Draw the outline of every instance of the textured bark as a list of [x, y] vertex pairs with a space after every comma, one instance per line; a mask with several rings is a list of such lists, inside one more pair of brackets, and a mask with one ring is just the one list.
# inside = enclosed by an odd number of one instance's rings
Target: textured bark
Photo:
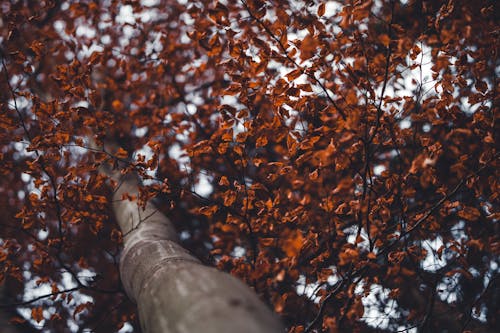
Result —
[[[120, 180], [121, 184], [114, 194], [113, 209], [124, 236], [124, 248], [120, 263], [121, 278], [127, 293], [138, 305], [140, 322], [144, 332], [173, 333], [181, 332], [192, 333], [228, 332], [249, 333], [283, 332], [284, 328], [276, 316], [257, 296], [248, 286], [230, 275], [203, 265], [179, 244], [177, 233], [168, 218], [157, 210], [153, 203], [148, 203], [145, 210], [139, 209], [135, 201], [122, 200], [122, 193], [137, 194], [138, 182], [132, 175]], [[113, 172], [112, 177], [118, 180], [119, 175]]]

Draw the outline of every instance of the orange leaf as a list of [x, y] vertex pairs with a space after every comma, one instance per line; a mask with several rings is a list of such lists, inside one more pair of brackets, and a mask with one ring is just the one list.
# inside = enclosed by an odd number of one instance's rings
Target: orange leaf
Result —
[[112, 103], [112, 107], [115, 111], [119, 111], [123, 108], [123, 104], [122, 102], [118, 100], [114, 100]]
[[36, 40], [30, 45], [30, 49], [35, 53], [37, 57], [40, 57], [42, 55], [43, 55], [44, 44], [37, 40]]
[[201, 207], [198, 211], [199, 213], [208, 217], [209, 217], [213, 216], [218, 209], [218, 206], [216, 205], [212, 205], [214, 206], [207, 206]]
[[233, 96], [240, 93], [241, 91], [241, 85], [236, 83], [233, 84], [232, 84], [225, 90], [224, 91], [225, 95]]
[[96, 63], [101, 61], [103, 54], [104, 53], [100, 52], [94, 51], [91, 55], [88, 62], [89, 62], [90, 66], [91, 65], [97, 64]]
[[81, 312], [85, 310], [86, 309], [91, 308], [89, 307], [93, 304], [91, 302], [87, 302], [85, 303], [77, 305], [73, 313], [73, 319], [76, 319], [76, 315]]
[[388, 47], [390, 42], [390, 37], [386, 34], [381, 34], [379, 37], [379, 41], [386, 47]]
[[351, 248], [346, 248], [344, 251], [340, 252], [339, 256], [340, 262], [339, 260], [339, 265], [345, 265], [350, 263], [353, 261], [357, 260], [359, 256], [359, 253], [357, 249]]
[[298, 68], [300, 69], [293, 70], [287, 74], [286, 73], [286, 77], [290, 82], [292, 81], [299, 77], [302, 73], [302, 69]]
[[268, 141], [267, 137], [263, 136], [261, 136], [257, 139], [256, 143], [256, 147], [263, 147], [267, 145], [268, 143]]
[[318, 45], [318, 41], [312, 36], [309, 33], [302, 41], [300, 49], [301, 53], [300, 57], [303, 61], [308, 59], [314, 56]]
[[282, 247], [284, 251], [288, 257], [296, 257], [299, 253], [302, 247], [304, 242], [304, 238], [302, 235], [301, 231], [297, 230], [295, 230], [290, 233], [289, 237], [285, 240], [283, 245]]
[[223, 176], [220, 178], [219, 185], [224, 186], [229, 186], [230, 183], [229, 182], [227, 177], [225, 176]]
[[126, 159], [128, 157], [128, 153], [124, 149], [120, 147], [115, 154], [115, 156], [121, 159]]
[[232, 205], [235, 202], [236, 198], [236, 194], [234, 191], [230, 190], [227, 191], [223, 193], [223, 202], [224, 206], [228, 207]]
[[37, 323], [41, 322], [44, 319], [43, 314], [43, 308], [41, 307], [36, 307], [31, 310], [31, 316]]
[[233, 130], [232, 128], [230, 129], [222, 135], [221, 139], [223, 140], [221, 141], [229, 142], [233, 141]]
[[317, 13], [318, 16], [323, 16], [325, 14], [325, 10], [326, 8], [325, 3], [323, 3], [319, 5]]
[[458, 216], [466, 220], [470, 221], [474, 221], [478, 220], [481, 215], [480, 211], [477, 208], [467, 206], [465, 207], [457, 213]]

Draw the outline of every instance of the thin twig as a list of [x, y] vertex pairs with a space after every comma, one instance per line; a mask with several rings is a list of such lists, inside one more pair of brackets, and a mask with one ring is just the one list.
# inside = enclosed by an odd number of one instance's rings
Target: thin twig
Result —
[[313, 320], [309, 323], [304, 331], [304, 333], [306, 333], [310, 332], [319, 321], [322, 317], [326, 306], [330, 299], [334, 297], [336, 294], [343, 286], [347, 280], [345, 279], [340, 280], [342, 281], [337, 282], [337, 286], [324, 298], [320, 305], [318, 312]]

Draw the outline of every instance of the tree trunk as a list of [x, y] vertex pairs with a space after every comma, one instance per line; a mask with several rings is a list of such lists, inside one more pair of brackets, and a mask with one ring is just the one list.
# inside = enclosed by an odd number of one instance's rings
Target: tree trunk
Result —
[[121, 184], [114, 194], [113, 209], [124, 237], [124, 247], [120, 263], [120, 269], [122, 282], [129, 297], [137, 303], [141, 325], [144, 332], [173, 333], [181, 332], [192, 333], [201, 332], [208, 333], [225, 332], [250, 333], [283, 332], [284, 328], [277, 317], [258, 297], [249, 287], [231, 275], [203, 265], [179, 244], [177, 233], [168, 218], [157, 210], [153, 204], [149, 202], [144, 210], [140, 209], [135, 201], [122, 200], [122, 194], [127, 193], [133, 195], [138, 195], [138, 182], [134, 176], [130, 175], [121, 178], [118, 172], [108, 173]]

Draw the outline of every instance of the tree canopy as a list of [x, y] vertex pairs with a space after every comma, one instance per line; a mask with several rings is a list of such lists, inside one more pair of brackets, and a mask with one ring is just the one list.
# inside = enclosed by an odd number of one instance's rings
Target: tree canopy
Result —
[[240, 278], [280, 315], [289, 332], [430, 332], [495, 331], [499, 326], [499, 199], [498, 144], [499, 80], [499, 7], [495, 0], [264, 1], [260, 0], [181, 1], [165, 0], [9, 0], [0, 2], [0, 208], [0, 281], [6, 284], [0, 310], [9, 312], [13, 323], [48, 332], [140, 332], [135, 305], [128, 299], [120, 282], [118, 263], [123, 237], [111, 209], [112, 194], [121, 184], [99, 171], [101, 165], [111, 165], [123, 174], [137, 174], [142, 181], [139, 196], [124, 193], [121, 200], [136, 201], [140, 210], [150, 200], [175, 223], [182, 244], [203, 262]]

